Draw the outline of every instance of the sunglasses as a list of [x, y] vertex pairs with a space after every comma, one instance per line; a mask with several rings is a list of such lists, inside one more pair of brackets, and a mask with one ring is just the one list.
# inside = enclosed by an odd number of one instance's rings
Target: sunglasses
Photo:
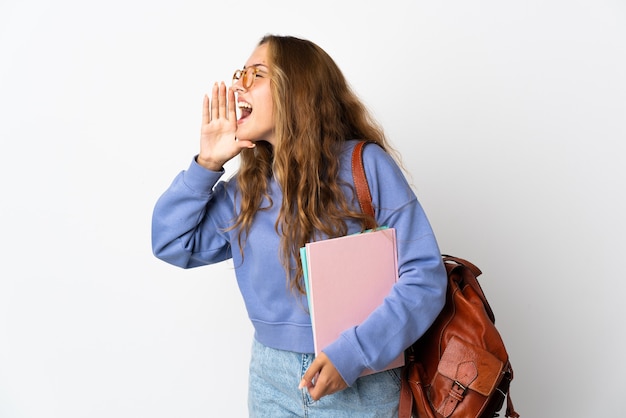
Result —
[[233, 85], [239, 80], [241, 79], [242, 85], [245, 89], [249, 89], [253, 85], [258, 73], [260, 70], [256, 67], [252, 66], [241, 70], [239, 69], [234, 72], [232, 81]]

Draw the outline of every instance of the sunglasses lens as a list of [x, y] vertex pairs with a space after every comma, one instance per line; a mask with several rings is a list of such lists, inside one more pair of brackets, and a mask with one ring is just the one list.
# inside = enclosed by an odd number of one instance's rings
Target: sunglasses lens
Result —
[[243, 86], [247, 89], [251, 87], [254, 81], [255, 75], [255, 68], [253, 67], [248, 67], [243, 73], [243, 77], [242, 82]]
[[244, 70], [236, 70], [233, 76], [232, 81], [233, 85], [239, 80], [241, 80], [242, 86], [246, 89], [250, 88], [253, 84], [256, 76], [257, 69], [254, 67], [250, 67]]

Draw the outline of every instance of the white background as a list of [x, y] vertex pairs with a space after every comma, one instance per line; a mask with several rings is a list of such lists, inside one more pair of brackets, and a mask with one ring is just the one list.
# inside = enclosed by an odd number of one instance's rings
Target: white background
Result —
[[289, 34], [311, 39], [328, 51], [384, 127], [403, 160], [438, 237], [442, 251], [470, 259], [483, 269], [482, 283], [495, 312], [516, 372], [511, 394], [522, 417], [617, 417], [623, 414], [624, 340], [624, 193], [626, 137], [626, 6], [623, 1], [579, 0], [366, 2], [362, 1], [158, 1], [0, 0], [0, 233], [0, 418], [246, 417], [247, 364], [252, 333], [229, 263], [187, 271], [168, 266], [151, 256], [150, 222], [153, 203], [197, 151], [202, 97], [216, 79], [229, 81], [233, 71], [242, 66], [262, 34]]

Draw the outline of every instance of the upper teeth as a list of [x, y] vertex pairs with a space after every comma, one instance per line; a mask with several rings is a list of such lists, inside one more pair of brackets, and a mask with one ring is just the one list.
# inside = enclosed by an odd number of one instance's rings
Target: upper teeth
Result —
[[238, 105], [239, 108], [244, 108], [251, 109], [252, 107], [249, 103], [245, 102], [239, 102]]

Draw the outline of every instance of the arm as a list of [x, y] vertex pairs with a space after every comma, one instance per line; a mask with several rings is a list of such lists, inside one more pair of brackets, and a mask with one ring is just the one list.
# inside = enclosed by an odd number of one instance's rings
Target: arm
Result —
[[[324, 349], [325, 356], [347, 384], [352, 384], [365, 368], [382, 369], [425, 332], [439, 313], [445, 301], [446, 277], [438, 246], [429, 223], [423, 210], [398, 167], [379, 147], [370, 146], [365, 148], [364, 161], [374, 204], [377, 210], [376, 217], [379, 224], [397, 228], [399, 280], [382, 305], [359, 326], [346, 330], [335, 342]], [[305, 376], [305, 385], [319, 371], [317, 386], [321, 386], [324, 369], [314, 362]], [[333, 369], [329, 369], [327, 379], [331, 382]], [[320, 394], [325, 388], [315, 388]]]
[[152, 240], [153, 252], [158, 258], [175, 265], [185, 268], [221, 261], [231, 256], [228, 236], [221, 228], [234, 217], [233, 203], [228, 197], [227, 186], [223, 183], [212, 190], [223, 173], [222, 165], [240, 153], [242, 149], [254, 147], [250, 141], [237, 141], [235, 136], [237, 124], [234, 92], [222, 83], [213, 85], [211, 101], [206, 95], [203, 101], [200, 143], [200, 152], [188, 170], [178, 175], [168, 190], [160, 197], [153, 212], [152, 231]]
[[223, 183], [214, 188], [223, 171], [213, 172], [202, 167], [194, 160], [187, 171], [181, 172], [174, 180], [172, 184], [158, 200], [153, 211], [152, 224], [152, 245], [154, 256], [171, 264], [184, 268], [189, 268], [221, 261], [231, 257], [229, 241], [228, 236], [219, 225], [221, 219], [234, 216], [231, 203]]

